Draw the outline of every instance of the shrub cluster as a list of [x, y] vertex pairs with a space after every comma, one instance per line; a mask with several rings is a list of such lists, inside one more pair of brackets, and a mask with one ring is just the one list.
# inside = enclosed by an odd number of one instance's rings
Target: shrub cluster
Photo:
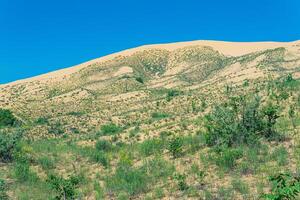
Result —
[[257, 96], [250, 98], [243, 96], [237, 97], [231, 97], [229, 101], [223, 104], [219, 105], [214, 108], [210, 114], [206, 115], [205, 119], [205, 127], [207, 131], [206, 136], [205, 134], [207, 144], [211, 146], [225, 146], [230, 147], [236, 145], [243, 144], [252, 144], [257, 142], [260, 137], [272, 138], [277, 133], [274, 129], [275, 124], [278, 117], [278, 107], [270, 103], [261, 108], [261, 98]]
[[15, 117], [11, 111], [7, 109], [4, 109], [0, 108], [0, 127], [2, 127], [13, 126], [16, 122], [17, 121]]

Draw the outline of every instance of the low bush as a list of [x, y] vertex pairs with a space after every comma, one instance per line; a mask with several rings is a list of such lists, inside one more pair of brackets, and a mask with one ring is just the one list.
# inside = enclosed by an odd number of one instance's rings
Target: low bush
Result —
[[17, 121], [15, 117], [11, 111], [7, 109], [4, 109], [0, 108], [0, 128], [2, 127], [13, 126], [16, 122]]
[[148, 156], [152, 155], [156, 153], [161, 153], [164, 149], [164, 142], [162, 140], [158, 139], [149, 139], [147, 140], [146, 140], [139, 145], [139, 151], [142, 156]]
[[272, 176], [268, 179], [272, 182], [272, 187], [271, 192], [262, 196], [264, 199], [273, 200], [286, 200], [284, 199], [290, 200], [294, 200], [299, 199], [300, 187], [300, 176], [294, 176], [289, 173], [280, 173], [280, 174], [273, 176]]
[[186, 182], [186, 176], [185, 174], [181, 174], [177, 173], [174, 175], [174, 179], [176, 180], [179, 190], [183, 191], [189, 188], [188, 187], [188, 186]]
[[182, 138], [178, 137], [176, 137], [172, 139], [169, 142], [169, 144], [168, 149], [171, 154], [172, 154], [173, 158], [175, 158], [180, 157], [183, 153], [183, 142]]
[[9, 200], [9, 198], [7, 194], [7, 185], [3, 179], [0, 179], [0, 199], [3, 200]]
[[16, 162], [14, 163], [13, 172], [14, 177], [20, 182], [23, 183], [29, 181], [33, 182], [38, 180], [38, 178], [36, 174], [30, 169], [30, 164], [27, 158], [23, 156], [18, 156], [18, 158], [16, 158]]
[[181, 91], [173, 89], [169, 90], [167, 92], [167, 101], [169, 101], [173, 98], [180, 95], [181, 93]]
[[219, 149], [214, 152], [212, 157], [211, 158], [215, 163], [218, 166], [225, 170], [230, 170], [234, 168], [236, 164], [236, 160], [242, 157], [243, 153], [240, 149], [228, 148], [224, 148], [226, 147]]
[[270, 139], [277, 133], [274, 128], [277, 121], [275, 120], [279, 117], [278, 114], [278, 108], [270, 103], [264, 107], [260, 108], [261, 103], [260, 101], [260, 97], [257, 96], [248, 98], [244, 96], [240, 96], [238, 97], [231, 97], [229, 101], [215, 107], [210, 114], [206, 115], [205, 119], [205, 127], [207, 131], [205, 135], [206, 139], [206, 143], [210, 146], [231, 146], [243, 144], [251, 144], [249, 145], [257, 144], [259, 138], [264, 137]]
[[151, 115], [153, 119], [158, 120], [166, 118], [170, 116], [169, 114], [165, 113], [153, 112], [155, 113], [151, 113], [153, 114]]
[[115, 192], [117, 194], [121, 192], [125, 192], [130, 195], [136, 195], [140, 193], [145, 192], [148, 188], [148, 180], [147, 182], [148, 177], [144, 170], [137, 168], [133, 168], [132, 166], [125, 164], [119, 164], [115, 172], [112, 176], [106, 178], [106, 183], [107, 187], [110, 191]]
[[39, 163], [44, 170], [49, 170], [55, 168], [55, 163], [51, 157], [47, 156], [43, 156], [39, 158], [38, 158], [37, 162]]
[[18, 144], [22, 136], [22, 132], [18, 130], [12, 133], [8, 133], [4, 131], [1, 131], [0, 134], [0, 161], [5, 162], [7, 162], [12, 161], [14, 152], [15, 152], [17, 148], [17, 144]]
[[112, 150], [113, 148], [112, 144], [108, 141], [106, 140], [98, 140], [95, 145], [95, 147], [97, 150], [107, 152]]
[[88, 155], [91, 159], [93, 161], [99, 163], [104, 167], [108, 167], [109, 166], [109, 162], [107, 157], [104, 152], [94, 151], [89, 151]]
[[109, 123], [109, 124], [102, 125], [100, 129], [100, 134], [103, 135], [114, 135], [118, 133], [123, 129], [117, 125], [113, 123]]
[[79, 177], [75, 176], [71, 176], [67, 179], [65, 179], [62, 177], [56, 175], [50, 174], [52, 175], [48, 175], [47, 181], [51, 187], [55, 190], [57, 194], [56, 193], [55, 199], [75, 199], [76, 195], [76, 190], [80, 182], [80, 181]]

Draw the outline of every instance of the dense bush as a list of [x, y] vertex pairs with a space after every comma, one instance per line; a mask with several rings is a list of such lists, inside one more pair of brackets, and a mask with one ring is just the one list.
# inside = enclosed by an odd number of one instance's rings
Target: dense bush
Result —
[[179, 137], [176, 137], [172, 139], [169, 142], [169, 144], [168, 149], [171, 154], [172, 154], [173, 158], [176, 158], [182, 155], [183, 151], [183, 139]]
[[78, 186], [80, 182], [79, 177], [77, 176], [71, 176], [67, 179], [65, 179], [59, 176], [51, 174], [50, 176], [49, 174], [47, 181], [50, 185], [57, 193], [55, 199], [59, 200], [62, 199], [75, 199], [76, 195], [76, 189]]
[[16, 122], [17, 121], [15, 117], [10, 110], [6, 109], [4, 109], [0, 108], [0, 127], [13, 126]]
[[227, 102], [223, 104], [219, 105], [214, 108], [210, 114], [206, 115], [205, 119], [205, 127], [208, 133], [205, 135], [207, 144], [211, 146], [215, 145], [220, 146], [232, 146], [236, 144], [238, 145], [243, 143], [247, 144], [251, 144], [256, 143], [259, 138], [263, 137], [270, 138], [276, 134], [274, 127], [276, 123], [276, 119], [278, 118], [278, 108], [271, 104], [267, 104], [264, 108], [260, 108], [261, 103], [260, 99], [257, 95], [253, 98], [247, 98], [243, 96], [238, 97], [233, 97]]
[[0, 179], [0, 199], [3, 200], [8, 200], [9, 198], [7, 194], [7, 186], [4, 180]]
[[273, 176], [270, 177], [270, 181], [272, 182], [272, 190], [270, 194], [265, 194], [264, 193], [263, 198], [270, 200], [290, 200], [297, 199], [299, 198], [300, 188], [300, 177], [298, 176], [294, 176], [289, 173], [280, 173], [280, 174]]
[[8, 162], [12, 160], [13, 159], [13, 155], [17, 147], [17, 145], [20, 140], [22, 136], [22, 135], [21, 131], [17, 131], [13, 133], [9, 133], [2, 131], [0, 133], [0, 161], [4, 162]]

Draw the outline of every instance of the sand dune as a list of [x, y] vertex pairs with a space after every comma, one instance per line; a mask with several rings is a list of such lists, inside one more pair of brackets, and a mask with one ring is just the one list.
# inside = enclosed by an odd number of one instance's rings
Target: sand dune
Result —
[[165, 49], [171, 51], [189, 46], [199, 45], [200, 46], [209, 46], [213, 48], [223, 54], [227, 56], [239, 56], [253, 52], [258, 51], [264, 50], [272, 48], [285, 47], [300, 46], [300, 40], [291, 42], [231, 42], [217, 41], [197, 40], [199, 41], [181, 42], [161, 44], [146, 45], [126, 50], [95, 59], [78, 65], [37, 76], [30, 78], [20, 80], [6, 84], [0, 85], [2, 87], [8, 85], [13, 85], [22, 83], [26, 82], [37, 81], [57, 81], [70, 75], [90, 65], [98, 62], [102, 62], [110, 60], [118, 56], [129, 56], [138, 51], [150, 49]]

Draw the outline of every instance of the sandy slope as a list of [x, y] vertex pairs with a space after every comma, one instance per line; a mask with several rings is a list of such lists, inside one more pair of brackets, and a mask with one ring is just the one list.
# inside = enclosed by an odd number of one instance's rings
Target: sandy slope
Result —
[[22, 83], [26, 82], [37, 81], [54, 81], [54, 82], [66, 77], [71, 74], [76, 72], [83, 68], [88, 66], [94, 63], [107, 61], [116, 57], [117, 56], [128, 56], [138, 51], [156, 48], [170, 50], [170, 51], [189, 46], [199, 45], [202, 46], [208, 46], [212, 47], [216, 50], [225, 55], [230, 56], [240, 56], [249, 53], [263, 50], [272, 48], [285, 47], [300, 46], [300, 40], [292, 42], [230, 42], [216, 41], [198, 40], [200, 41], [182, 42], [162, 44], [146, 45], [126, 50], [95, 59], [75, 66], [52, 72], [34, 77], [26, 79], [16, 81], [11, 83], [0, 85], [2, 87], [8, 85], [13, 85]]

